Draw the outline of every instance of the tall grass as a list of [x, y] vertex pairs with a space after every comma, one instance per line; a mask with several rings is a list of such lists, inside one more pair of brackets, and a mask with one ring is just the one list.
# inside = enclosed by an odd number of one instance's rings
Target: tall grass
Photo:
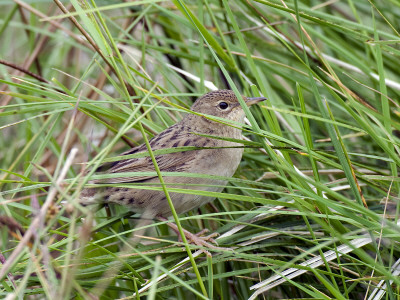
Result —
[[[53, 1], [24, 2], [15, 0], [0, 2], [0, 184], [1, 298], [100, 299], [187, 299], [192, 296], [201, 299], [396, 299], [400, 296], [399, 261], [400, 257], [399, 198], [399, 105], [400, 83], [399, 35], [400, 5], [397, 1], [226, 1], [161, 1], [147, 0], [130, 2], [84, 1]], [[248, 121], [243, 131], [246, 150], [239, 168], [223, 192], [210, 194], [217, 198], [212, 204], [178, 217], [177, 224], [193, 232], [206, 228], [219, 234], [218, 245], [232, 250], [203, 249], [180, 241], [163, 222], [155, 221], [145, 225], [139, 217], [120, 205], [96, 211], [78, 204], [79, 193], [96, 174], [90, 171], [103, 163], [116, 160], [119, 153], [143, 142], [181, 119], [198, 96], [215, 88], [230, 89], [247, 96], [266, 96], [264, 104], [246, 111]], [[117, 185], [129, 188], [147, 188], [133, 183]]]

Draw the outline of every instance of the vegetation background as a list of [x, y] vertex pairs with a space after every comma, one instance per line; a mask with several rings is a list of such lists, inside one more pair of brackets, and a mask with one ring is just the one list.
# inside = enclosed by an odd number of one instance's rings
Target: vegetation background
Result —
[[[10, 299], [140, 299], [285, 299], [398, 299], [400, 295], [399, 183], [400, 3], [395, 0], [371, 1], [259, 0], [85, 1], [39, 1], [3, 0], [0, 4], [0, 224], [0, 262], [0, 297]], [[215, 88], [229, 88], [248, 96], [266, 96], [267, 100], [247, 114], [249, 125], [244, 130], [246, 150], [241, 165], [225, 190], [218, 194], [213, 204], [179, 217], [178, 224], [194, 232], [204, 228], [220, 233], [218, 244], [234, 251], [209, 249], [210, 257], [192, 245], [183, 245], [160, 221], [149, 224], [144, 237], [140, 221], [123, 207], [110, 207], [110, 213], [102, 209], [95, 213], [77, 204], [79, 192], [88, 180], [83, 171], [113, 159], [124, 150], [143, 141], [143, 133], [149, 138], [178, 121], [198, 96]]]

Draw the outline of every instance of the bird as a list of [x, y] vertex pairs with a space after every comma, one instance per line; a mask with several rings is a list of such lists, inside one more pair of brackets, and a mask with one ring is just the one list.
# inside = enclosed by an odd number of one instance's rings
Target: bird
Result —
[[[191, 173], [213, 175], [228, 178], [233, 176], [240, 163], [243, 152], [243, 144], [227, 139], [242, 140], [242, 129], [236, 123], [244, 123], [245, 113], [235, 93], [231, 90], [216, 90], [205, 94], [196, 100], [191, 108], [192, 113], [188, 113], [178, 122], [153, 137], [148, 141], [152, 151], [177, 148], [183, 151], [155, 155], [155, 159], [161, 172], [183, 172], [182, 176], [163, 176], [164, 182], [168, 188], [175, 188], [216, 192], [221, 192], [227, 184], [227, 180], [219, 178], [187, 176], [183, 173]], [[165, 194], [161, 189], [156, 190], [129, 188], [125, 187], [109, 186], [83, 188], [80, 197], [80, 202], [84, 205], [96, 203], [115, 203], [123, 206], [150, 219], [168, 220], [172, 213]], [[123, 159], [125, 155], [137, 154], [148, 151], [147, 145], [144, 143], [121, 154], [120, 160], [100, 165], [94, 173], [107, 174], [115, 174], [112, 178], [92, 180], [90, 184], [99, 184], [138, 183], [151, 186], [160, 185], [160, 180], [156, 173], [149, 175], [127, 176], [122, 173], [129, 172], [155, 172], [153, 161], [149, 155], [139, 157]], [[216, 197], [169, 191], [168, 192], [177, 214], [182, 214], [211, 202]], [[196, 234], [192, 234], [185, 230], [186, 237], [196, 244], [210, 246], [207, 241], [200, 240]], [[249, 98], [241, 96], [248, 107], [267, 99], [263, 97]], [[173, 230], [177, 231], [176, 225], [172, 223], [167, 223]], [[193, 147], [188, 151], [184, 151], [185, 147]], [[218, 119], [227, 120], [222, 122]]]

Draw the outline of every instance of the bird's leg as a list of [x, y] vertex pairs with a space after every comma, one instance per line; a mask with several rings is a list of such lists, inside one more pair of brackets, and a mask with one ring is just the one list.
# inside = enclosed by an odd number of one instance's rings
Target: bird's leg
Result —
[[[217, 243], [213, 238], [218, 236], [219, 234], [216, 232], [215, 232], [203, 238], [207, 238], [207, 240], [209, 240], [214, 243]], [[209, 232], [210, 231], [206, 228], [205, 228], [198, 232], [199, 233], [194, 234], [195, 236], [200, 237], [204, 235], [204, 234]], [[182, 241], [180, 235], [179, 237], [180, 241]]]
[[[194, 234], [183, 228], [182, 229], [185, 236], [189, 241], [189, 242], [201, 247], [204, 247], [212, 249], [221, 250], [233, 250], [229, 248], [218, 247], [210, 243], [216, 243], [216, 242], [213, 238], [219, 235], [218, 233], [213, 233], [207, 236], [201, 236], [205, 233], [208, 232], [208, 229], [204, 229], [199, 232], [200, 233]], [[181, 240], [180, 233], [178, 227], [175, 223], [169, 221], [165, 217], [158, 216], [157, 218], [161, 221], [168, 221], [167, 224], [179, 237]]]
[[[219, 234], [215, 232], [207, 236], [204, 236], [205, 233], [209, 232], [209, 230], [205, 228], [200, 231], [196, 233], [192, 233], [186, 229], [182, 228], [185, 235], [187, 239], [191, 242], [196, 243], [192, 238], [196, 239], [196, 237], [204, 241], [209, 242], [216, 244], [218, 243], [213, 239], [213, 238], [218, 236]], [[179, 242], [183, 242], [178, 229], [177, 225], [174, 223], [167, 223], [167, 224], [178, 236], [178, 240]]]

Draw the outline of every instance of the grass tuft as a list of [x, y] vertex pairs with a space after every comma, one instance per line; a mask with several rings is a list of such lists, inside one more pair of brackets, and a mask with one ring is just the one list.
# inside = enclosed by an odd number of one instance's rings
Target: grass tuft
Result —
[[[116, 2], [94, 1], [40, 1], [36, 3], [16, 0], [0, 2], [0, 298], [101, 299], [186, 299], [193, 297], [205, 299], [396, 299], [400, 297], [399, 169], [400, 165], [400, 64], [399, 33], [400, 5], [395, 1], [286, 1], [270, 0], [240, 1], [192, 0]], [[158, 171], [139, 175], [159, 176], [161, 184], [147, 187], [134, 183], [120, 183], [119, 187], [148, 189], [217, 197], [213, 204], [174, 218], [178, 226], [196, 232], [205, 228], [218, 233], [217, 244], [234, 250], [207, 249], [213, 256], [208, 256], [198, 247], [179, 241], [163, 222], [144, 220], [120, 205], [96, 211], [78, 204], [79, 193], [93, 179], [104, 179], [108, 175], [92, 173], [99, 165], [117, 160], [119, 153], [144, 142], [181, 119], [196, 98], [212, 89], [231, 89], [242, 95], [268, 98], [263, 104], [246, 110], [247, 124], [243, 129], [245, 153], [235, 176], [221, 193], [171, 188], [161, 178], [178, 174]], [[175, 149], [150, 151], [148, 156], [171, 152]], [[199, 179], [207, 175], [185, 174]]]

